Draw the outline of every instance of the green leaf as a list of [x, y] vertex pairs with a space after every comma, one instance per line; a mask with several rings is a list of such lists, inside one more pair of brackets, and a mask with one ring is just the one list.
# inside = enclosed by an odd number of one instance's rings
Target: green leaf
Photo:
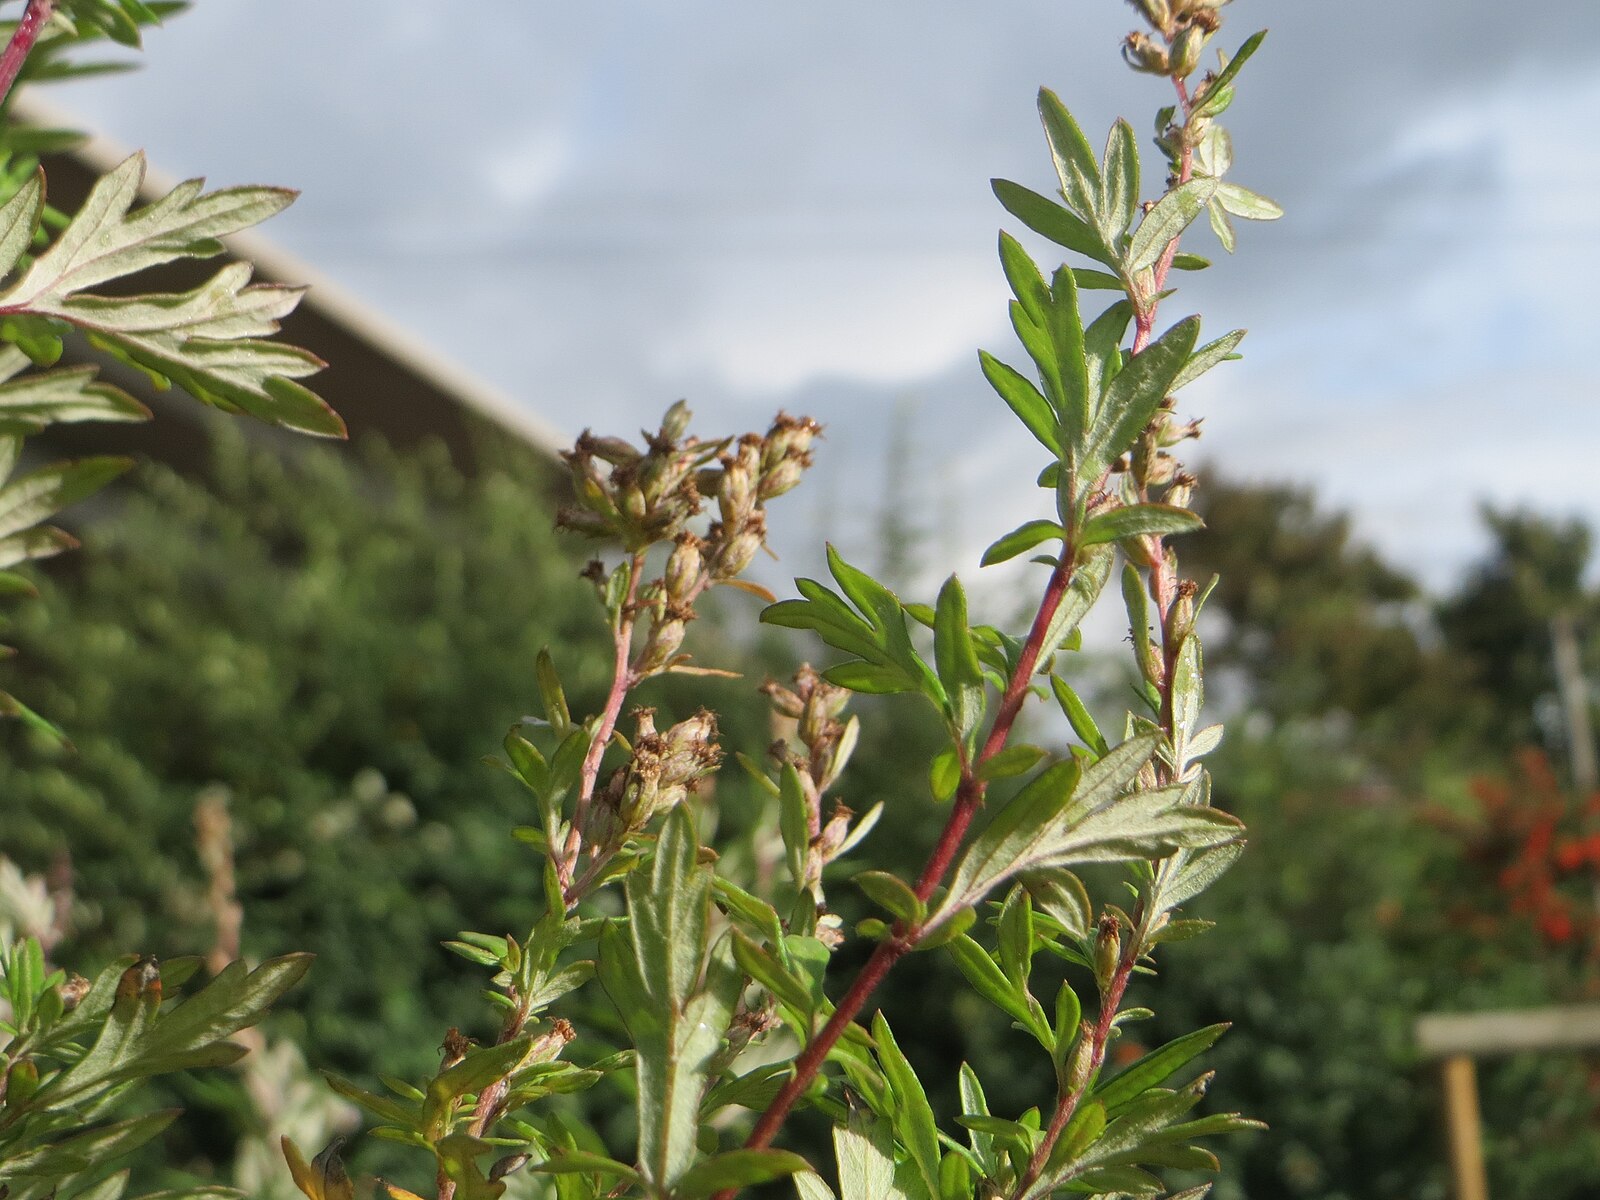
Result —
[[1111, 1080], [1103, 1083], [1093, 1091], [1093, 1096], [1104, 1105], [1108, 1113], [1112, 1115], [1151, 1088], [1156, 1087], [1212, 1046], [1231, 1026], [1221, 1022], [1173, 1040], [1139, 1059]]
[[1044, 542], [1065, 537], [1065, 531], [1059, 523], [1046, 520], [1033, 520], [996, 540], [983, 554], [981, 565], [986, 567], [1010, 560]]
[[779, 809], [779, 828], [791, 877], [797, 888], [806, 886], [806, 866], [810, 852], [811, 833], [810, 829], [811, 811], [797, 767], [791, 762], [786, 762], [780, 774]]
[[[278, 331], [279, 321], [297, 305], [304, 289], [272, 285], [249, 285], [250, 265], [241, 262], [224, 267], [210, 281], [186, 293], [110, 296], [90, 294], [89, 289], [177, 259], [214, 257], [224, 249], [218, 239], [258, 223], [287, 207], [295, 194], [282, 189], [243, 186], [204, 194], [201, 180], [185, 181], [162, 199], [131, 212], [146, 171], [142, 155], [132, 156], [99, 181], [65, 230], [0, 297], [0, 307], [13, 317], [59, 319], [89, 335], [93, 342], [126, 361], [174, 383], [208, 404], [313, 434], [343, 437], [344, 422], [297, 380], [320, 371], [322, 362], [307, 351], [264, 339]], [[10, 247], [14, 224], [28, 215], [14, 200], [0, 214], [0, 251]]]
[[119, 388], [97, 381], [94, 366], [71, 367], [13, 378], [30, 364], [26, 355], [15, 346], [0, 347], [0, 389], [0, 432], [33, 433], [50, 424], [89, 421], [132, 422], [148, 419], [150, 411]]
[[896, 1186], [893, 1145], [886, 1122], [872, 1121], [858, 1110], [851, 1113], [846, 1123], [834, 1125], [833, 1138], [841, 1188], [841, 1200], [909, 1200], [905, 1192]]
[[793, 1152], [771, 1149], [739, 1149], [713, 1155], [698, 1162], [681, 1176], [674, 1190], [675, 1195], [685, 1199], [710, 1195], [725, 1188], [739, 1188], [765, 1183], [810, 1169], [805, 1160]]
[[331, 1090], [388, 1123], [406, 1129], [417, 1129], [422, 1111], [417, 1104], [406, 1104], [392, 1098], [365, 1090], [330, 1072], [324, 1072], [323, 1076]]
[[970, 936], [961, 935], [949, 940], [947, 947], [967, 981], [979, 995], [1009, 1015], [1044, 1045], [1049, 1045], [1049, 1030], [1042, 1011], [1030, 997], [1005, 975], [988, 952]]
[[1046, 398], [1021, 374], [986, 351], [979, 351], [981, 370], [994, 389], [1039, 442], [1058, 457], [1061, 452], [1056, 416]]
[[1133, 315], [1131, 304], [1122, 299], [1108, 308], [1085, 329], [1084, 342], [1089, 392], [1097, 413], [1106, 387], [1122, 367], [1121, 344]]
[[8, 568], [22, 562], [48, 558], [77, 547], [77, 539], [59, 528], [44, 526], [17, 533], [0, 539], [0, 568]]
[[1051, 684], [1054, 694], [1075, 733], [1097, 757], [1104, 756], [1108, 749], [1108, 744], [1094, 719], [1075, 691], [1060, 677], [1052, 675]]
[[906, 1147], [931, 1196], [939, 1196], [939, 1163], [940, 1157], [937, 1127], [931, 1106], [918, 1076], [898, 1046], [882, 1013], [877, 1011], [873, 1017], [872, 1036], [878, 1059], [894, 1094], [893, 1124], [898, 1140]]
[[798, 1200], [837, 1200], [835, 1194], [819, 1176], [808, 1171], [793, 1175]]
[[1020, 992], [1026, 992], [1034, 947], [1033, 911], [1030, 896], [1021, 885], [1012, 888], [1003, 904], [997, 921], [999, 961], [1002, 971]]
[[1084, 816], [1047, 844], [1039, 860], [1045, 866], [1127, 861], [1163, 857], [1181, 849], [1194, 849], [1237, 841], [1244, 834], [1243, 824], [1220, 810], [1181, 803], [1184, 788], [1176, 787], [1129, 794]]
[[528, 1056], [533, 1040], [531, 1036], [524, 1036], [505, 1043], [473, 1048], [459, 1061], [437, 1075], [429, 1082], [422, 1111], [424, 1131], [436, 1139], [449, 1131], [447, 1119], [456, 1103], [468, 1095], [474, 1095], [509, 1076]]
[[1047, 664], [1052, 655], [1066, 643], [1096, 602], [1109, 576], [1115, 555], [1109, 547], [1092, 548], [1087, 556], [1077, 563], [1066, 595], [1054, 613], [1041, 645], [1039, 660]]
[[7, 536], [31, 528], [64, 508], [89, 496], [132, 467], [134, 461], [128, 458], [100, 457], [51, 464], [7, 484], [0, 491], [0, 536]]
[[0, 1179], [33, 1177], [45, 1180], [63, 1180], [89, 1168], [105, 1164], [136, 1149], [164, 1131], [179, 1115], [178, 1110], [169, 1109], [95, 1128], [10, 1156], [0, 1164]]
[[964, 1061], [959, 1068], [958, 1081], [961, 1105], [962, 1122], [969, 1130], [969, 1145], [985, 1174], [991, 1176], [997, 1173], [999, 1162], [993, 1151], [993, 1136], [969, 1123], [970, 1119], [982, 1119], [990, 1116], [989, 1106], [979, 1078], [969, 1064]]
[[546, 717], [557, 737], [564, 737], [572, 723], [563, 687], [548, 647], [542, 647], [535, 660], [535, 673]]
[[981, 762], [976, 769], [977, 777], [986, 782], [1019, 776], [1034, 768], [1045, 756], [1045, 751], [1035, 746], [1020, 744], [1007, 747]]
[[1068, 983], [1063, 982], [1057, 992], [1053, 1030], [1054, 1046], [1052, 1057], [1058, 1081], [1062, 1088], [1066, 1088], [1070, 1052], [1077, 1035], [1082, 1016], [1081, 1003], [1078, 996]]
[[1003, 270], [1017, 300], [1030, 319], [1037, 324], [1042, 323], [1044, 313], [1050, 301], [1050, 291], [1037, 266], [1018, 241], [1002, 230], [999, 236], [999, 249]]
[[1071, 270], [1077, 287], [1081, 290], [1123, 291], [1124, 285], [1120, 277], [1109, 273], [1087, 268], [1078, 267]]
[[1027, 866], [1031, 857], [1054, 836], [1053, 820], [1067, 807], [1079, 778], [1079, 767], [1071, 759], [1053, 764], [1018, 792], [995, 816], [962, 857], [956, 869], [945, 903], [929, 924], [934, 924], [955, 908], [975, 905], [990, 889]]
[[1076, 1180], [1083, 1190], [1092, 1194], [1102, 1194], [1115, 1193], [1130, 1196], [1153, 1196], [1166, 1191], [1159, 1177], [1134, 1166], [1119, 1165], [1096, 1168], [1086, 1172]]
[[1247, 39], [1234, 56], [1215, 76], [1196, 110], [1201, 115], [1211, 115], [1220, 110], [1218, 103], [1244, 65], [1259, 48], [1268, 33], [1263, 29]]
[[1077, 543], [1082, 546], [1115, 543], [1127, 538], [1139, 536], [1183, 534], [1203, 528], [1204, 523], [1197, 514], [1188, 509], [1156, 503], [1130, 505], [1109, 510], [1090, 518], [1083, 526]]
[[1204, 891], [1234, 864], [1243, 853], [1244, 847], [1239, 842], [1192, 852], [1178, 856], [1169, 872], [1165, 872], [1158, 893], [1159, 911], [1169, 911], [1186, 903]]
[[[708, 1066], [720, 1047], [738, 990], [739, 976], [730, 959], [713, 958], [704, 989], [700, 987], [709, 933], [711, 872], [697, 863], [699, 843], [688, 805], [673, 807], [662, 829], [649, 870], [636, 872], [625, 883], [633, 964], [644, 1009], [627, 1010], [630, 987], [612, 998], [634, 1038], [639, 1086], [638, 1117], [641, 1170], [658, 1187], [670, 1188], [695, 1160], [698, 1110]], [[601, 946], [601, 985], [607, 980], [606, 955], [617, 953], [616, 941]]]
[[719, 905], [727, 912], [745, 921], [759, 932], [769, 941], [775, 943], [782, 939], [782, 928], [779, 916], [773, 907], [765, 901], [739, 887], [723, 877], [713, 875], [713, 885]]
[[925, 907], [911, 887], [897, 876], [885, 871], [870, 870], [858, 873], [851, 880], [870, 900], [900, 920], [912, 926], [920, 924], [925, 914]]
[[1231, 357], [1246, 334], [1245, 330], [1239, 328], [1194, 351], [1171, 385], [1171, 391], [1177, 391], [1197, 379], [1219, 363]]
[[1022, 186], [1006, 180], [992, 180], [992, 190], [1002, 205], [1029, 228], [1059, 245], [1117, 270], [1121, 265], [1093, 227], [1060, 205]]
[[942, 587], [937, 600], [935, 622], [935, 659], [939, 678], [946, 697], [946, 711], [957, 737], [968, 740], [983, 720], [985, 706], [984, 681], [969, 627], [965, 593], [957, 577], [952, 574]]
[[1284, 214], [1282, 207], [1270, 199], [1235, 184], [1223, 182], [1219, 185], [1214, 199], [1226, 212], [1246, 220], [1267, 221], [1280, 219]]
[[1075, 120], [1056, 94], [1048, 89], [1041, 89], [1038, 96], [1038, 110], [1045, 130], [1064, 198], [1082, 217], [1093, 218], [1100, 188], [1099, 168], [1090, 144]]
[[1209, 223], [1219, 242], [1227, 253], [1232, 254], [1237, 250], [1237, 236], [1230, 216], [1214, 196], [1207, 208]]
[[638, 1172], [631, 1167], [602, 1155], [582, 1150], [552, 1147], [549, 1158], [542, 1163], [525, 1167], [526, 1172], [552, 1175], [575, 1174], [595, 1174], [618, 1178], [635, 1185], [644, 1182]]
[[[80, 1037], [76, 1028], [110, 1012], [91, 1050], [72, 1067], [46, 1083], [35, 1096], [35, 1105], [53, 1111], [114, 1085], [147, 1075], [236, 1060], [243, 1050], [223, 1040], [260, 1020], [270, 1006], [305, 974], [313, 956], [296, 954], [268, 960], [251, 972], [240, 961], [230, 964], [199, 991], [157, 1017], [148, 998], [127, 997], [113, 1004], [122, 970], [118, 967], [104, 974], [73, 1015], [86, 1014], [78, 1021], [58, 1026], [58, 1031]], [[94, 1002], [98, 990], [103, 1007]]]
[[1046, 328], [1051, 338], [1060, 389], [1057, 411], [1060, 419], [1060, 436], [1065, 448], [1076, 448], [1082, 445], [1090, 424], [1091, 414], [1087, 364], [1085, 358], [1084, 337], [1074, 273], [1063, 265], [1053, 276], [1051, 293], [1052, 301], [1047, 312]]
[[1131, 276], [1141, 270], [1153, 267], [1174, 239], [1178, 238], [1204, 209], [1218, 189], [1219, 181], [1200, 176], [1172, 189], [1148, 212], [1135, 230], [1129, 245], [1124, 266], [1126, 273]]
[[1190, 740], [1196, 732], [1204, 699], [1203, 678], [1200, 640], [1196, 632], [1191, 631], [1184, 639], [1174, 663], [1172, 685], [1173, 730], [1172, 735], [1180, 776], [1186, 775], [1190, 757]]
[[918, 690], [916, 681], [898, 666], [876, 664], [858, 661], [835, 665], [822, 673], [829, 683], [861, 694], [876, 695], [896, 694]]
[[44, 200], [44, 176], [41, 170], [35, 172], [0, 209], [0, 276], [10, 275], [32, 243], [41, 218]]
[[1199, 329], [1199, 317], [1191, 317], [1179, 322], [1127, 362], [1107, 387], [1083, 456], [1084, 486], [1091, 487], [1119, 456], [1132, 447], [1154, 416], [1164, 398], [1170, 393], [1173, 381], [1191, 355]]
[[801, 1021], [809, 1021], [815, 1007], [808, 980], [799, 978], [782, 964], [775, 955], [757, 944], [740, 930], [734, 931], [733, 952], [735, 960], [742, 971], [757, 983], [771, 992], [778, 1002], [788, 1007]]
[[1100, 229], [1108, 245], [1115, 245], [1132, 225], [1139, 206], [1140, 170], [1136, 135], [1127, 120], [1119, 119], [1113, 127], [1106, 146], [1101, 186]]
[[1075, 874], [1060, 868], [1048, 868], [1026, 873], [1022, 880], [1032, 896], [1037, 909], [1060, 925], [1066, 936], [1080, 942], [1087, 942], [1095, 926], [1093, 909], [1085, 887]]
[[930, 764], [930, 789], [934, 799], [942, 803], [950, 799], [955, 793], [961, 782], [962, 773], [960, 756], [954, 747], [950, 747], [935, 755]]

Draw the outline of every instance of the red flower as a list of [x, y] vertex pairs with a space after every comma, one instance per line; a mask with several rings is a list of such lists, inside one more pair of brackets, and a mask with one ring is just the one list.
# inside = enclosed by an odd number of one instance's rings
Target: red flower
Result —
[[1553, 907], [1543, 912], [1539, 919], [1540, 930], [1549, 941], [1556, 944], [1568, 942], [1574, 937], [1575, 927], [1571, 917], [1563, 908]]

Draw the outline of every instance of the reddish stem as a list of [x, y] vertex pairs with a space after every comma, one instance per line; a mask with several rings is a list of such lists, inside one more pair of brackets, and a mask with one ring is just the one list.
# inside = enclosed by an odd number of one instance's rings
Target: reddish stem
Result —
[[55, 0], [28, 0], [28, 4], [9, 42], [0, 56], [0, 103], [6, 99], [22, 68], [54, 10]]
[[614, 633], [614, 659], [613, 678], [595, 735], [588, 749], [582, 768], [572, 822], [563, 852], [557, 862], [558, 874], [570, 902], [574, 868], [582, 846], [582, 826], [596, 787], [604, 753], [614, 731], [627, 695], [636, 681], [630, 660], [635, 619], [633, 610], [644, 565], [644, 553], [637, 552], [631, 557], [627, 588], [619, 608]]
[[[987, 785], [977, 774], [978, 768], [1004, 748], [1028, 693], [1030, 680], [1038, 664], [1046, 634], [1073, 578], [1072, 554], [1064, 552], [1050, 579], [987, 738], [975, 762], [964, 769], [951, 814], [916, 884], [916, 895], [926, 903], [945, 877], [978, 810], [982, 807]], [[825, 1025], [795, 1060], [793, 1073], [760, 1117], [744, 1145], [755, 1150], [770, 1145], [796, 1101], [810, 1085], [836, 1043], [859, 1014], [893, 965], [916, 945], [920, 930], [897, 930], [895, 936], [879, 943]], [[724, 1189], [713, 1200], [732, 1200], [738, 1189]]]
[[[1140, 310], [1136, 315], [1136, 334], [1132, 349], [1135, 355], [1146, 347], [1153, 333], [1156, 312], [1159, 306], [1159, 296], [1164, 287], [1181, 239], [1181, 234], [1170, 241], [1153, 271], [1153, 284], [1148, 308]], [[1193, 149], [1185, 133], [1180, 151], [1177, 186], [1190, 182], [1193, 171]], [[1186, 84], [1182, 78], [1173, 77], [1172, 81], [1179, 97], [1186, 125], [1192, 114], [1192, 104]]]
[[[1060, 1098], [1044, 1137], [1013, 1195], [1019, 1200], [1040, 1176], [1051, 1154], [1103, 1063], [1110, 1032], [1137, 958], [1142, 932], [1136, 917], [1136, 928], [1129, 932], [1129, 938], [1110, 984], [1102, 996], [1101, 1009], [1092, 1035], [1090, 1069], [1084, 1081]], [[1178, 594], [1176, 566], [1165, 553], [1160, 536], [1150, 538], [1154, 564], [1151, 568], [1152, 588], [1162, 640], [1163, 670], [1159, 685], [1161, 726], [1169, 739], [1174, 732], [1172, 681], [1180, 643], [1169, 637], [1169, 616]], [[1148, 309], [1138, 311], [1133, 353], [1142, 351], [1150, 340], [1162, 290], [1178, 249], [1181, 236], [1168, 243], [1154, 271], [1154, 284]], [[1188, 182], [1193, 176], [1193, 150], [1185, 128], [1179, 159], [1176, 187]], [[1193, 113], [1193, 104], [1183, 78], [1172, 77], [1187, 125]], [[1161, 782], [1170, 782], [1170, 770], [1158, 762], [1157, 769], [1164, 777]]]
[[1102, 1065], [1113, 1022], [1130, 979], [1136, 952], [1136, 930], [1123, 953], [1106, 993], [1092, 1034], [1090, 1068], [1084, 1079], [1058, 1104], [1044, 1138], [1030, 1161], [1027, 1169], [1013, 1193], [1014, 1200], [1020, 1200], [1041, 1175], [1054, 1148]]

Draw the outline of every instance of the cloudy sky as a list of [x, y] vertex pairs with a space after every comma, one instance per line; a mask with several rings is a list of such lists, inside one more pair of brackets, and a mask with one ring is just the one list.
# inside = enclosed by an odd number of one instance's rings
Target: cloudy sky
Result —
[[[1032, 108], [1037, 86], [1052, 85], [1092, 131], [1125, 112], [1142, 132], [1166, 97], [1158, 82], [1123, 69], [1115, 49], [1133, 14], [1117, 0], [1000, 0], [991, 4], [823, 0], [780, 6], [737, 0], [483, 0], [470, 4], [417, 0], [199, 0], [194, 11], [151, 34], [143, 72], [53, 89], [49, 99], [120, 142], [144, 145], [164, 173], [300, 186], [304, 198], [264, 232], [560, 428], [636, 428], [685, 395], [710, 426], [756, 426], [780, 406], [827, 422], [823, 485], [785, 535], [807, 541], [821, 526], [868, 546], [858, 514], [876, 507], [894, 414], [911, 414], [909, 491], [927, 518], [954, 517], [959, 536], [935, 544], [936, 567], [971, 569], [974, 550], [1045, 503], [1029, 486], [1039, 455], [979, 377], [975, 346], [1016, 359], [993, 242], [1004, 217], [987, 188], [997, 174], [1047, 191], [1053, 181]], [[1600, 101], [1600, 6], [1592, 0], [1239, 0], [1228, 11], [1227, 43], [1270, 26], [1232, 112], [1237, 180], [1283, 202], [1286, 221], [1243, 228], [1239, 254], [1202, 276], [1187, 276], [1167, 315], [1202, 311], [1213, 334], [1248, 326], [1247, 357], [1186, 392], [1186, 410], [1207, 415], [1203, 455], [1237, 477], [1304, 480], [1357, 513], [1362, 532], [1430, 582], [1446, 583], [1481, 545], [1473, 510], [1483, 498], [1600, 518], [1596, 423], [1600, 165], [1593, 128]]]

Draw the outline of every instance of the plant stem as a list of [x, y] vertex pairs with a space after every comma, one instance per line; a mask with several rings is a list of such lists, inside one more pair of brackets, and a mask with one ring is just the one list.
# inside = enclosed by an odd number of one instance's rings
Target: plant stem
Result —
[[8, 97], [18, 75], [54, 10], [55, 0], [28, 0], [26, 8], [4, 51], [0, 55], [0, 104]]
[[[1143, 350], [1152, 336], [1159, 299], [1178, 249], [1181, 235], [1172, 239], [1164, 251], [1153, 272], [1153, 283], [1148, 309], [1136, 304], [1136, 334], [1132, 349], [1135, 354]], [[1187, 135], [1187, 126], [1192, 116], [1193, 106], [1185, 81], [1175, 76], [1172, 81], [1179, 98], [1185, 121], [1185, 131], [1180, 149], [1179, 170], [1175, 187], [1191, 181], [1193, 169], [1193, 148]]]
[[[1092, 1035], [1090, 1068], [1084, 1080], [1060, 1098], [1045, 1135], [1012, 1197], [1020, 1200], [1040, 1176], [1062, 1134], [1103, 1065], [1111, 1028], [1136, 962], [1145, 933], [1138, 914], [1109, 986], [1102, 995], [1100, 1012]], [[1162, 677], [1157, 686], [1160, 698], [1160, 725], [1169, 740], [1174, 734], [1172, 681], [1181, 644], [1169, 636], [1169, 617], [1178, 594], [1176, 562], [1166, 554], [1160, 535], [1152, 537], [1151, 595], [1156, 605], [1163, 652]], [[1154, 283], [1148, 308], [1137, 308], [1134, 354], [1141, 352], [1148, 344], [1154, 329], [1159, 299], [1182, 239], [1180, 235], [1167, 245], [1153, 273]], [[1184, 114], [1185, 128], [1181, 140], [1176, 187], [1189, 182], [1193, 173], [1193, 151], [1187, 128], [1193, 114], [1193, 105], [1184, 79], [1175, 76], [1171, 78]], [[1157, 768], [1162, 783], [1171, 783], [1171, 769], [1158, 761]]]
[[[977, 774], [977, 768], [1004, 748], [1025, 700], [1052, 620], [1072, 581], [1074, 556], [1068, 547], [1054, 569], [984, 745], [975, 762], [965, 767], [949, 818], [917, 881], [915, 894], [926, 903], [946, 875], [977, 811], [981, 809], [987, 785]], [[879, 943], [825, 1025], [796, 1058], [792, 1075], [763, 1113], [745, 1143], [746, 1148], [757, 1149], [769, 1146], [794, 1104], [816, 1076], [829, 1053], [896, 962], [916, 946], [920, 930], [898, 930], [895, 936]], [[731, 1200], [737, 1189], [725, 1189], [713, 1200]]]
[[570, 903], [574, 868], [582, 846], [582, 827], [596, 787], [604, 753], [614, 731], [627, 695], [636, 681], [630, 659], [635, 621], [634, 607], [645, 561], [644, 552], [635, 552], [629, 561], [627, 586], [613, 626], [614, 662], [612, 683], [594, 735], [583, 763], [572, 821], [563, 851], [557, 860], [557, 871], [565, 893]]
[[1094, 1029], [1092, 1033], [1090, 1067], [1084, 1079], [1065, 1096], [1057, 1106], [1043, 1140], [1031, 1159], [1028, 1167], [1013, 1193], [1013, 1200], [1021, 1200], [1041, 1175], [1055, 1146], [1102, 1065], [1113, 1022], [1128, 984], [1138, 952], [1138, 931], [1134, 931], [1123, 950], [1113, 977], [1103, 997]]

